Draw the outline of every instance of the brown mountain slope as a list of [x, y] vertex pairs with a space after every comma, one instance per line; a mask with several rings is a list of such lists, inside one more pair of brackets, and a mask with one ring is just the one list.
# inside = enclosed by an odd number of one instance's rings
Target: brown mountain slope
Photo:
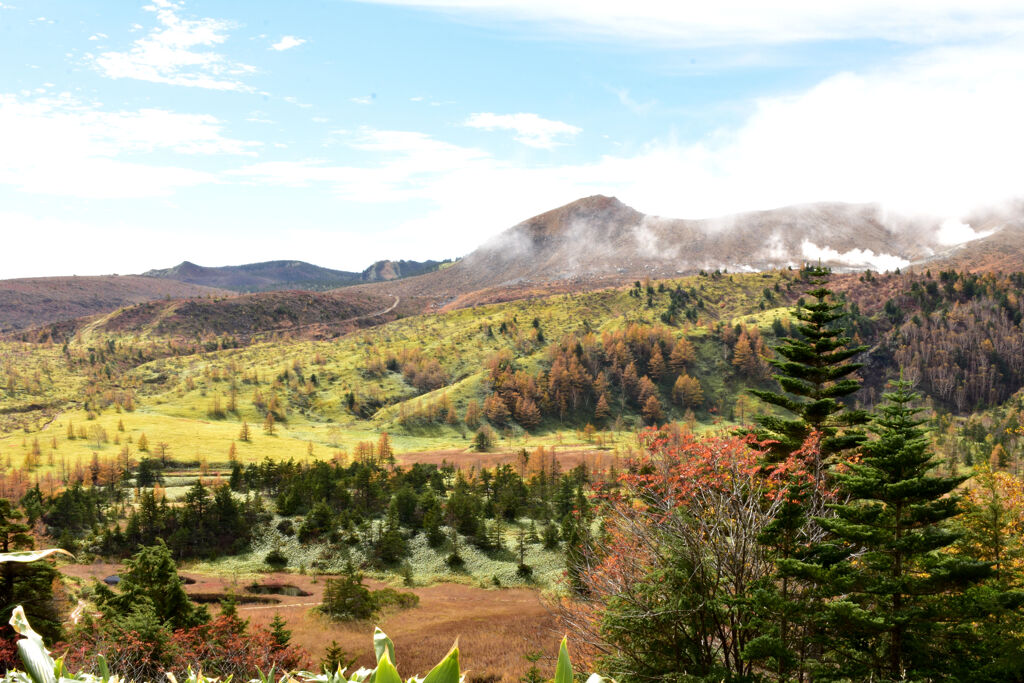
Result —
[[213, 288], [169, 280], [162, 280], [138, 276], [72, 276], [62, 277], [28, 278], [0, 280], [0, 332], [8, 332], [48, 323], [109, 312], [126, 305], [158, 299], [229, 295], [233, 293]]
[[980, 232], [992, 230], [993, 234], [985, 238], [972, 241], [941, 253], [916, 265], [917, 269], [928, 268], [932, 269], [983, 272], [1001, 271], [1005, 272], [1024, 271], [1024, 210], [1015, 216], [996, 216], [970, 223]]
[[662, 278], [706, 270], [755, 271], [798, 265], [808, 260], [821, 260], [839, 270], [889, 270], [931, 258], [942, 249], [939, 220], [906, 218], [886, 213], [880, 206], [825, 203], [789, 207], [704, 220], [671, 219], [645, 215], [608, 196], [592, 196], [539, 215], [508, 229], [447, 269], [400, 281], [366, 286], [364, 290], [431, 297], [437, 306], [459, 306], [531, 295], [538, 292], [590, 289], [649, 277]]
[[344, 290], [324, 293], [292, 290], [255, 293], [234, 296], [145, 302], [126, 307], [105, 315], [38, 327], [21, 333], [18, 337], [32, 341], [43, 339], [63, 340], [78, 334], [99, 334], [140, 335], [158, 339], [175, 338], [195, 339], [230, 336], [241, 342], [281, 335], [303, 338], [328, 338], [397, 318], [411, 308], [418, 310], [422, 305], [403, 306], [397, 297]]

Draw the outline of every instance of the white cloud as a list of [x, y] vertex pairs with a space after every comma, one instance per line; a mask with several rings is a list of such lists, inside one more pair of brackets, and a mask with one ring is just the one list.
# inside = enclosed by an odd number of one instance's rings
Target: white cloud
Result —
[[1013, 0], [978, 0], [968, 5], [961, 0], [892, 3], [887, 0], [860, 0], [856, 2], [812, 2], [808, 0], [783, 0], [771, 3], [760, 0], [721, 0], [717, 2], [669, 2], [662, 0], [491, 0], [361, 0], [370, 3], [419, 7], [458, 12], [506, 24], [515, 21], [528, 23], [533, 30], [562, 32], [587, 37], [639, 40], [689, 48], [705, 46], [769, 44], [846, 39], [877, 38], [913, 43], [925, 43], [946, 40], [1019, 35], [1024, 27], [1024, 6]]
[[350, 101], [356, 104], [364, 105], [368, 105], [372, 103], [375, 99], [375, 95], [370, 94], [372, 95], [354, 97], [350, 98]]
[[970, 225], [954, 218], [950, 218], [943, 222], [940, 226], [936, 237], [939, 244], [952, 246], [983, 238], [991, 235], [995, 232], [992, 230], [977, 232]]
[[876, 254], [872, 249], [852, 249], [842, 253], [830, 247], [820, 247], [808, 240], [804, 240], [801, 245], [803, 257], [809, 261], [818, 261], [845, 264], [854, 267], [867, 267], [879, 271], [892, 271], [910, 265], [910, 261], [894, 255], [884, 253]]
[[525, 145], [541, 149], [550, 149], [566, 143], [558, 138], [573, 137], [580, 133], [582, 129], [564, 122], [546, 119], [532, 113], [501, 114], [487, 113], [474, 113], [464, 122], [464, 126], [486, 130], [510, 130], [516, 133], [515, 139]]
[[0, 169], [0, 183], [33, 193], [86, 197], [138, 197], [166, 195], [181, 187], [218, 182], [216, 174], [182, 165], [145, 163], [136, 160], [137, 156], [168, 152], [178, 155], [243, 155], [253, 153], [260, 143], [232, 139], [222, 135], [220, 122], [208, 114], [180, 114], [159, 109], [109, 112], [66, 95], [25, 100], [9, 94], [0, 94]]
[[1024, 137], [1018, 131], [1024, 112], [1024, 55], [1014, 48], [928, 50], [888, 70], [837, 74], [802, 93], [759, 100], [750, 116], [738, 127], [719, 130], [697, 142], [683, 143], [671, 137], [652, 141], [634, 154], [607, 155], [588, 163], [533, 165], [517, 159], [501, 159], [483, 150], [455, 145], [419, 132], [363, 130], [342, 139], [351, 147], [381, 153], [378, 161], [345, 166], [325, 160], [251, 166], [237, 172], [253, 182], [328, 185], [342, 199], [360, 202], [425, 202], [430, 208], [401, 227], [401, 244], [421, 247], [425, 254], [462, 253], [525, 217], [592, 193], [612, 194], [643, 212], [690, 219], [816, 201], [880, 202], [901, 212], [963, 217], [970, 209], [1020, 195], [1024, 186]]
[[217, 90], [240, 91], [252, 91], [239, 77], [255, 71], [254, 67], [229, 60], [225, 55], [211, 49], [227, 41], [227, 31], [234, 27], [231, 22], [208, 18], [184, 19], [177, 14], [183, 5], [167, 0], [158, 0], [152, 5], [147, 5], [143, 8], [155, 13], [159, 26], [134, 42], [129, 51], [105, 51], [93, 58], [93, 63], [103, 75], [116, 79], [124, 78]]
[[262, 162], [233, 171], [228, 175], [247, 179], [252, 182], [295, 187], [305, 187], [319, 183], [328, 183], [338, 197], [355, 202], [396, 202], [429, 198], [440, 176], [472, 169], [489, 158], [484, 151], [449, 144], [418, 132], [378, 130], [363, 128], [354, 133], [336, 131], [350, 149], [378, 154], [381, 162], [371, 166], [335, 166], [321, 160]]
[[271, 49], [278, 51], [284, 51], [301, 45], [308, 42], [304, 39], [289, 35], [285, 35], [277, 42], [271, 45]]

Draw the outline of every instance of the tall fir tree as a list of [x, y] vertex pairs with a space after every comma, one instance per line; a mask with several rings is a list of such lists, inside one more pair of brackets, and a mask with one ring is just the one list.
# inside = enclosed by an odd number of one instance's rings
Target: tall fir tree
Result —
[[862, 435], [842, 429], [868, 422], [868, 413], [858, 410], [846, 410], [840, 400], [860, 390], [860, 381], [849, 377], [864, 364], [849, 361], [858, 354], [866, 350], [867, 346], [851, 346], [852, 339], [844, 334], [841, 323], [847, 315], [842, 303], [833, 302], [833, 291], [827, 287], [831, 271], [820, 266], [804, 268], [800, 276], [812, 287], [805, 293], [815, 301], [797, 306], [793, 314], [800, 322], [793, 327], [800, 334], [788, 337], [772, 348], [780, 358], [770, 359], [769, 363], [778, 371], [773, 376], [784, 392], [750, 389], [751, 393], [766, 403], [780, 407], [793, 414], [791, 418], [774, 415], [764, 415], [755, 419], [759, 426], [755, 433], [760, 440], [773, 442], [768, 448], [773, 460], [782, 460], [801, 447], [812, 432], [819, 432], [822, 438], [819, 449], [823, 459], [855, 446], [863, 439]]
[[[842, 303], [835, 303], [828, 282], [832, 271], [820, 266], [805, 266], [800, 275], [811, 288], [805, 293], [814, 301], [798, 305], [793, 313], [799, 322], [792, 328], [797, 332], [773, 348], [779, 357], [768, 361], [777, 371], [773, 376], [783, 391], [748, 390], [764, 402], [785, 409], [793, 416], [765, 415], [755, 418], [754, 437], [765, 443], [766, 465], [776, 464], [801, 451], [812, 479], [790, 482], [786, 495], [787, 501], [759, 537], [760, 542], [771, 549], [780, 563], [807, 559], [823, 533], [813, 517], [823, 511], [827, 461], [862, 442], [865, 436], [856, 428], [870, 420], [865, 411], [847, 409], [840, 400], [858, 391], [861, 382], [851, 377], [863, 364], [850, 361], [867, 347], [851, 345], [851, 338], [844, 335], [841, 324], [847, 314]], [[764, 634], [752, 647], [749, 655], [766, 661], [781, 678], [803, 679], [807, 660], [816, 657], [814, 641], [820, 634], [812, 617], [819, 611], [820, 602], [809, 587], [780, 569], [779, 575], [758, 594], [765, 614]], [[813, 435], [818, 435], [814, 447], [804, 449]]]
[[829, 597], [820, 618], [830, 651], [823, 654], [818, 677], [828, 679], [887, 681], [922, 680], [949, 680], [955, 669], [956, 629], [977, 616], [965, 614], [962, 605], [964, 590], [991, 574], [990, 565], [964, 556], [940, 552], [955, 543], [959, 535], [945, 523], [960, 512], [959, 498], [953, 492], [967, 477], [935, 475], [937, 463], [914, 405], [919, 398], [903, 380], [894, 383], [872, 425], [876, 438], [861, 444], [861, 458], [844, 464], [833, 476], [844, 502], [831, 505], [834, 515], [816, 519], [831, 537], [819, 545], [814, 561], [784, 560], [782, 569], [819, 587], [822, 594]]
[[120, 576], [119, 590], [116, 594], [100, 584], [96, 586], [97, 600], [104, 613], [113, 616], [126, 616], [138, 610], [140, 605], [149, 605], [154, 619], [172, 628], [186, 628], [205, 623], [209, 620], [209, 612], [205, 607], [193, 604], [186, 593], [171, 552], [162, 539], [158, 539], [156, 545], [139, 548], [138, 552], [125, 562], [126, 569]]

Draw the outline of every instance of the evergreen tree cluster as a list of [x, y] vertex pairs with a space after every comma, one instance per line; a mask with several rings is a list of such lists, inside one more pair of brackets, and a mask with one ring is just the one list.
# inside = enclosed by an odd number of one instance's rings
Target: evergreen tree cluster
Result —
[[[832, 300], [826, 269], [810, 268], [803, 273], [812, 301], [798, 308], [796, 333], [776, 347], [775, 369], [782, 392], [756, 391], [758, 398], [789, 413], [762, 416], [752, 436], [763, 451], [759, 479], [778, 488], [778, 494], [750, 496], [754, 483], [743, 484], [729, 500], [744, 503], [731, 513], [720, 500], [715, 506], [729, 521], [763, 519], [742, 529], [757, 531], [757, 553], [739, 544], [743, 536], [733, 533], [731, 546], [700, 544], [715, 536], [701, 526], [706, 518], [694, 504], [660, 512], [666, 523], [634, 527], [655, 540], [650, 572], [629, 573], [621, 567], [622, 558], [591, 554], [576, 560], [583, 576], [615, 577], [601, 598], [605, 609], [598, 630], [609, 648], [605, 661], [621, 680], [940, 681], [1024, 681], [1024, 659], [1021, 655], [1024, 596], [1000, 559], [1007, 552], [1004, 499], [993, 493], [965, 511], [959, 494], [966, 477], [941, 473], [917, 406], [920, 398], [905, 381], [894, 382], [875, 416], [851, 409], [846, 401], [859, 389], [855, 356], [862, 351], [843, 330], [844, 310]], [[736, 556], [742, 567], [762, 556], [769, 571], [736, 593], [701, 590], [718, 566]], [[662, 488], [644, 493], [641, 485], [638, 503], [652, 504], [665, 496], [664, 482], [654, 469], [624, 475]], [[716, 474], [711, 487], [744, 480]], [[701, 623], [686, 623], [693, 614], [702, 614]], [[633, 517], [628, 505], [616, 514]], [[703, 627], [721, 623], [718, 633]], [[668, 584], [673, 600], [664, 603]]]

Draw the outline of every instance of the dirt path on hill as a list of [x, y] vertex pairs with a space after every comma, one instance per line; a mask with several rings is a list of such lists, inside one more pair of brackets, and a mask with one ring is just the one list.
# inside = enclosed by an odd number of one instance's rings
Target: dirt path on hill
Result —
[[395, 301], [388, 307], [384, 309], [340, 320], [326, 321], [322, 321], [285, 327], [278, 327], [245, 332], [244, 335], [250, 339], [258, 335], [274, 333], [288, 333], [325, 326], [338, 326], [385, 315], [393, 311], [399, 306], [401, 299], [399, 295], [389, 295], [394, 297]]

